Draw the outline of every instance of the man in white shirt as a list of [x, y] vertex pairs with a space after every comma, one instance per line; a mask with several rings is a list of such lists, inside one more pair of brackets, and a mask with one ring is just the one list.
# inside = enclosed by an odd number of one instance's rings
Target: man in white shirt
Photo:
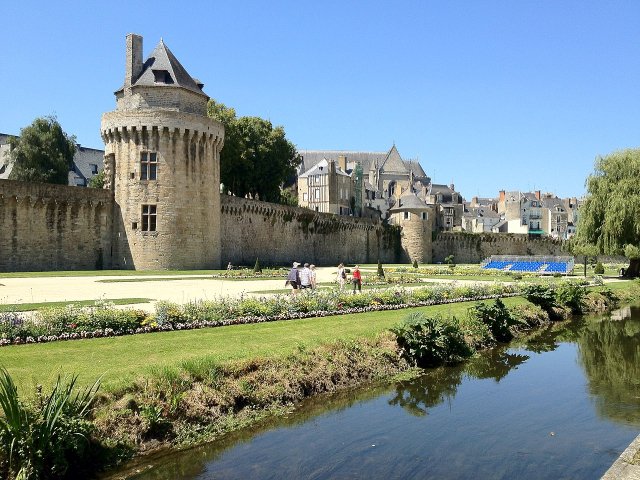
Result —
[[311, 271], [309, 268], [309, 264], [305, 263], [303, 268], [300, 272], [300, 280], [301, 288], [304, 289], [311, 288]]

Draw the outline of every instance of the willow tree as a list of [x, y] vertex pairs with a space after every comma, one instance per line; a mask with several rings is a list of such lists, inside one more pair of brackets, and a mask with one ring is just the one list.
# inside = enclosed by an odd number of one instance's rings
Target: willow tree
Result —
[[624, 255], [631, 261], [624, 276], [631, 277], [640, 276], [640, 149], [629, 149], [616, 152], [596, 160], [594, 173], [586, 180], [587, 198], [580, 210], [577, 234], [577, 243], [596, 246], [598, 253], [608, 255]]

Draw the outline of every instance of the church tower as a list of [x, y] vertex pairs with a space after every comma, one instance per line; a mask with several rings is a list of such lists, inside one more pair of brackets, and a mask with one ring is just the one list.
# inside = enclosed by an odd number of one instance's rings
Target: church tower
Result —
[[208, 96], [202, 90], [203, 84], [191, 77], [162, 40], [143, 63], [142, 37], [130, 33], [126, 38], [125, 84], [116, 92], [116, 110], [102, 115], [101, 133], [105, 146], [105, 188], [110, 189], [114, 198], [112, 256], [112, 267], [126, 269], [207, 269], [220, 267], [220, 178], [219, 155], [224, 139], [224, 126], [206, 116]]

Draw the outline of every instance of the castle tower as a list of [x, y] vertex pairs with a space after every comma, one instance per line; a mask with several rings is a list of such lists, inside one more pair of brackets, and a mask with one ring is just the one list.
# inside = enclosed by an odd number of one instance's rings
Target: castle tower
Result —
[[137, 269], [187, 269], [220, 268], [220, 182], [219, 155], [224, 139], [224, 127], [206, 116], [208, 96], [202, 91], [203, 84], [190, 76], [162, 40], [143, 64], [141, 36], [129, 34], [126, 39], [126, 73], [123, 87], [115, 92], [117, 103], [115, 111], [102, 114], [101, 133], [105, 146], [105, 188], [110, 188], [114, 197], [112, 263], [114, 268]]
[[428, 205], [414, 193], [409, 190], [396, 200], [396, 204], [389, 210], [391, 223], [402, 227], [401, 242], [402, 249], [404, 253], [404, 260], [412, 262], [416, 260], [420, 263], [431, 263], [432, 259], [432, 236], [433, 222], [435, 218], [435, 210], [432, 206]]

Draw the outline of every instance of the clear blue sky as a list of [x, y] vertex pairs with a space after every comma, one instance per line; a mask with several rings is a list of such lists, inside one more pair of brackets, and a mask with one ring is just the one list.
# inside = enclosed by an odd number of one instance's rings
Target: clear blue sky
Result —
[[239, 115], [256, 115], [284, 126], [289, 139], [300, 149], [387, 151], [394, 142], [404, 158], [418, 158], [435, 183], [454, 183], [464, 196], [496, 196], [499, 189], [552, 191], [561, 196], [581, 195], [596, 156], [640, 144], [640, 1], [552, 0], [343, 1], [231, 1], [149, 2], [127, 1], [6, 2], [2, 8], [1, 46], [0, 132], [16, 134], [37, 116], [56, 114], [64, 129], [83, 145], [102, 149], [99, 131], [101, 113], [115, 109], [114, 91], [123, 83], [126, 33], [143, 35], [145, 58], [162, 37], [190, 74], [204, 82], [207, 95], [235, 108]]

